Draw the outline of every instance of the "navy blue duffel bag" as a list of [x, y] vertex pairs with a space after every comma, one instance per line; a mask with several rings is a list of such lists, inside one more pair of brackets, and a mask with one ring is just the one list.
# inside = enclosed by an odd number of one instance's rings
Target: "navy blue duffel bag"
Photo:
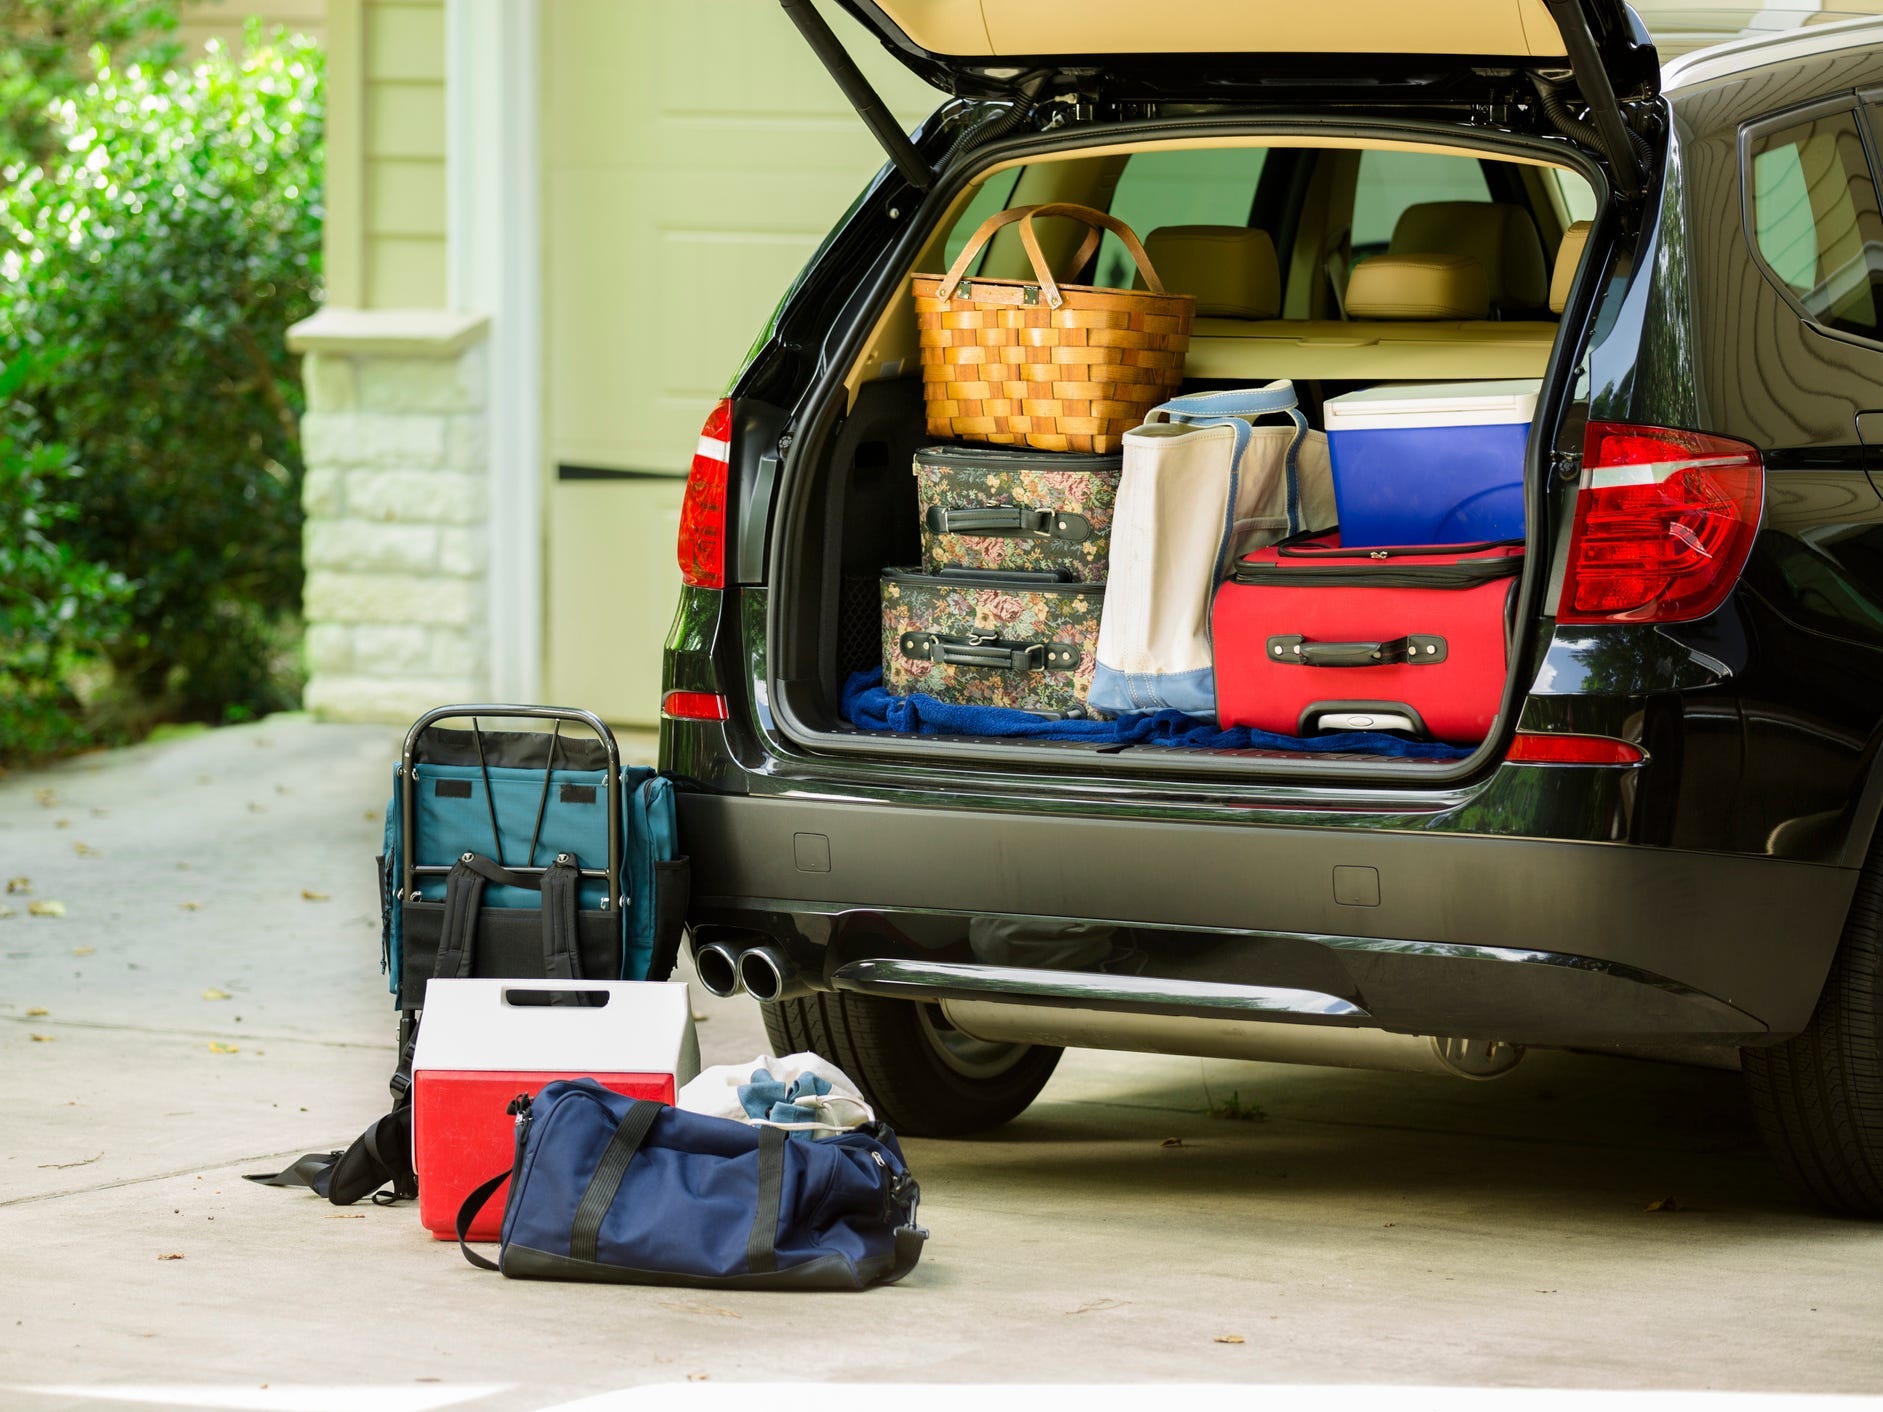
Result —
[[[551, 1082], [535, 1097], [514, 1100], [519, 1142], [513, 1171], [494, 1177], [467, 1196], [456, 1223], [462, 1250], [471, 1264], [512, 1277], [743, 1289], [857, 1289], [898, 1280], [915, 1267], [928, 1233], [915, 1223], [919, 1191], [892, 1132], [880, 1123], [816, 1139], [614, 1094], [590, 1078]], [[472, 1251], [463, 1239], [471, 1220], [507, 1177], [510, 1183], [497, 1263]]]

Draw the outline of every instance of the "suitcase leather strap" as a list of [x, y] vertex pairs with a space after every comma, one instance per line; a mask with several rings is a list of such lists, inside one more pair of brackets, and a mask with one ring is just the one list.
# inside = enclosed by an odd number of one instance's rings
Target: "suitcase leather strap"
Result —
[[912, 632], [901, 635], [900, 648], [904, 657], [944, 665], [969, 666], [1008, 671], [1073, 671], [1079, 664], [1082, 653], [1078, 644], [1058, 642], [1048, 643], [1019, 641], [990, 636], [953, 637], [937, 634]]
[[1092, 527], [1087, 517], [1072, 512], [1022, 506], [999, 506], [945, 507], [931, 504], [925, 511], [925, 527], [934, 534], [954, 533], [991, 537], [1040, 537], [1080, 544], [1092, 537]]
[[[573, 981], [583, 979], [578, 945], [579, 863], [573, 854], [561, 853], [539, 875], [510, 870], [472, 851], [459, 856], [447, 876], [439, 948], [433, 971], [433, 978], [468, 978], [474, 973], [477, 923], [486, 881], [541, 892], [542, 898], [544, 979]], [[583, 1002], [579, 992], [549, 992], [550, 1005], [578, 1005]]]

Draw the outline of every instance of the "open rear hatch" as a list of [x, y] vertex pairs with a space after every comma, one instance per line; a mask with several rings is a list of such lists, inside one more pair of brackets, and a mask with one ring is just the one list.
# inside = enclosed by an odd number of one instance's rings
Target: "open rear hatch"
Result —
[[[1439, 7], [1347, 0], [1294, 9], [1227, 2], [1186, 5], [1180, 19], [1126, 0], [837, 0], [911, 70], [947, 94], [994, 107], [1047, 132], [1045, 146], [1059, 152], [1076, 133], [1099, 143], [1136, 129], [1169, 142], [1263, 118], [1271, 131], [1326, 135], [1337, 146], [1349, 125], [1385, 147], [1399, 146], [1396, 129], [1437, 151], [1457, 132], [1460, 150], [1480, 148], [1548, 166], [1563, 147], [1536, 139], [1568, 137], [1585, 155], [1571, 164], [1606, 171], [1609, 198], [1622, 209], [1639, 205], [1651, 172], [1649, 135], [1658, 119], [1658, 59], [1641, 23], [1620, 0], [1462, 0]], [[837, 689], [875, 648], [877, 574], [914, 562], [914, 520], [889, 491], [920, 427], [920, 390], [905, 359], [871, 363], [844, 415], [818, 410], [844, 395], [833, 370], [801, 419], [783, 481], [848, 476], [847, 490], [830, 502], [787, 493], [779, 504], [784, 544], [796, 540], [799, 518], [821, 542], [818, 573], [780, 570], [762, 633], [772, 716], [788, 737], [822, 750], [895, 759], [916, 743], [897, 726], [863, 725], [846, 704], [833, 720]], [[922, 209], [961, 204], [978, 123], [970, 119], [948, 148], [912, 142], [808, 0], [779, 0], [911, 186], [931, 194]], [[921, 750], [938, 758], [1053, 761], [1053, 748], [945, 735], [921, 735]], [[1213, 773], [1227, 763], [1224, 748], [1152, 752], [1182, 775]], [[1311, 772], [1377, 776], [1378, 758], [1319, 756]], [[1558, 416], [1569, 367], [1556, 357], [1546, 378], [1550, 422]], [[1259, 749], [1233, 751], [1259, 772], [1308, 762]], [[1462, 778], [1476, 765], [1454, 755], [1421, 772], [1429, 779]], [[847, 525], [884, 538], [849, 556]], [[872, 296], [906, 300], [906, 283]], [[1528, 573], [1512, 607], [1533, 593]]]
[[[1070, 97], [1093, 103], [1215, 103], [1311, 96], [1316, 107], [1347, 107], [1418, 98], [1476, 99], [1493, 109], [1534, 92], [1564, 105], [1568, 133], [1609, 164], [1616, 193], [1626, 199], [1640, 192], [1644, 166], [1639, 138], [1629, 137], [1629, 111], [1659, 92], [1659, 60], [1640, 20], [1622, 0], [1450, 0], [1439, 6], [1395, 0], [1329, 0], [1313, 5], [1250, 4], [1245, 0], [1191, 0], [1174, 10], [1130, 0], [838, 0], [900, 62], [937, 89], [969, 100]], [[928, 170], [808, 0], [780, 1], [906, 177], [920, 188], [929, 184]], [[1578, 97], [1585, 115], [1567, 111]]]

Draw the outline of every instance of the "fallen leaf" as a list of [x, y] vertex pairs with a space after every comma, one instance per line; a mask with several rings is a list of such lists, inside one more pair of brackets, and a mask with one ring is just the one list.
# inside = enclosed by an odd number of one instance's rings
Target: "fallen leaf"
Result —
[[1665, 1212], [1672, 1213], [1679, 1212], [1681, 1208], [1677, 1200], [1671, 1196], [1654, 1201], [1643, 1209], [1647, 1212]]
[[58, 803], [58, 796], [55, 790], [49, 787], [41, 787], [35, 791], [36, 801], [43, 807], [51, 808]]
[[688, 1382], [700, 1382], [710, 1380], [710, 1374], [706, 1373], [689, 1373], [686, 1375]]
[[90, 811], [91, 816], [96, 817], [108, 817], [110, 810], [100, 807], [93, 807]]
[[30, 1033], [30, 1041], [44, 1043], [53, 1042], [55, 1037], [51, 1035], [38, 1033]]
[[28, 909], [29, 915], [45, 917], [62, 917], [66, 915], [65, 905], [59, 901], [48, 899], [39, 899], [30, 903]]
[[33, 1007], [28, 1009], [25, 1013], [28, 1017], [36, 1017], [48, 1015], [49, 1011], [46, 1007]]
[[209, 1001], [217, 1001], [228, 1000], [232, 998], [231, 993], [217, 988], [207, 988], [202, 993], [202, 999]]
[[82, 857], [93, 857], [100, 856], [99, 851], [83, 841], [74, 841], [74, 850], [76, 855]]
[[267, 812], [266, 807], [256, 802], [250, 801], [247, 805], [248, 812], [257, 813]]
[[232, 1054], [240, 1052], [238, 1046], [218, 1041], [212, 1041], [207, 1045], [210, 1052], [218, 1054]]
[[363, 1213], [334, 1213], [324, 1215], [324, 1219], [343, 1219], [362, 1220], [366, 1218]]
[[17, 915], [17, 910], [4, 905], [0, 905], [0, 919], [5, 919], [13, 917]]
[[101, 1159], [105, 1153], [101, 1152], [90, 1157], [70, 1162], [43, 1164], [39, 1164], [40, 1170], [74, 1168], [89, 1165]]
[[300, 891], [303, 899], [312, 902], [323, 902], [331, 899], [329, 894], [311, 889], [305, 888]]
[[1099, 1312], [1126, 1306], [1130, 1302], [1112, 1298], [1102, 1298], [1085, 1303], [1068, 1313], [1073, 1316], [1094, 1312]]
[[1243, 1344], [1247, 1341], [1243, 1336], [1234, 1334], [1214, 1336], [1213, 1342], [1220, 1344]]
[[694, 1011], [692, 1014], [692, 1020], [697, 1023], [706, 1023], [711, 1017], [707, 1014], [702, 1012]]
[[72, 948], [71, 954], [76, 957], [84, 957], [89, 956], [95, 953], [95, 948], [87, 946]]
[[60, 818], [55, 821], [55, 828], [62, 829], [70, 828], [70, 820], [65, 818]]
[[168, 1261], [181, 1260], [186, 1257], [180, 1252], [160, 1253], [156, 1258], [160, 1261]]
[[1179, 1137], [1168, 1137], [1162, 1141], [1161, 1146], [1165, 1148], [1175, 1148], [1184, 1146], [1183, 1140]]
[[202, 908], [202, 902], [193, 900], [186, 900], [178, 904], [180, 909], [187, 911], [200, 911]]
[[677, 1312], [698, 1314], [737, 1319], [743, 1317], [738, 1313], [730, 1309], [703, 1303], [688, 1301], [662, 1301], [662, 1306]]
[[364, 812], [363, 817], [366, 821], [371, 822], [378, 821], [380, 817], [377, 811], [369, 810]]
[[10, 894], [25, 894], [31, 892], [31, 882], [29, 878], [22, 876], [8, 879], [5, 885], [5, 893]]

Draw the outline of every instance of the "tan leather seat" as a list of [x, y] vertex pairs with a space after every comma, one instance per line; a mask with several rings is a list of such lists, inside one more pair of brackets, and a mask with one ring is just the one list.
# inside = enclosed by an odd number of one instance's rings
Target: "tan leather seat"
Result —
[[[1281, 310], [1280, 274], [1274, 247], [1267, 232], [1254, 228], [1217, 225], [1159, 226], [1144, 239], [1145, 253], [1168, 291], [1195, 295], [1198, 316], [1256, 320], [1274, 319]], [[1144, 288], [1141, 276], [1134, 279], [1134, 288]]]
[[1548, 307], [1553, 313], [1562, 314], [1588, 243], [1592, 222], [1584, 220], [1572, 223], [1566, 230], [1556, 255], [1549, 292]]
[[1488, 320], [1489, 278], [1475, 257], [1414, 252], [1376, 256], [1357, 267], [1347, 295], [1350, 320], [1286, 320], [1275, 317], [1281, 306], [1279, 268], [1267, 233], [1234, 225], [1157, 227], [1145, 239], [1147, 253], [1168, 290], [1196, 295], [1198, 306], [1185, 372], [1191, 378], [1253, 382], [1277, 378], [1402, 381], [1503, 378], [1541, 375], [1557, 331], [1553, 322]]
[[1353, 270], [1344, 299], [1350, 321], [1385, 320], [1478, 320], [1489, 313], [1488, 285], [1482, 266], [1473, 257], [1450, 254], [1386, 254], [1363, 261]]
[[1508, 202], [1448, 201], [1415, 204], [1406, 208], [1397, 221], [1387, 250], [1390, 254], [1440, 252], [1476, 258], [1486, 274], [1491, 309], [1503, 317], [1533, 317], [1544, 309], [1549, 295], [1549, 277], [1542, 244], [1532, 217], [1523, 207]]

